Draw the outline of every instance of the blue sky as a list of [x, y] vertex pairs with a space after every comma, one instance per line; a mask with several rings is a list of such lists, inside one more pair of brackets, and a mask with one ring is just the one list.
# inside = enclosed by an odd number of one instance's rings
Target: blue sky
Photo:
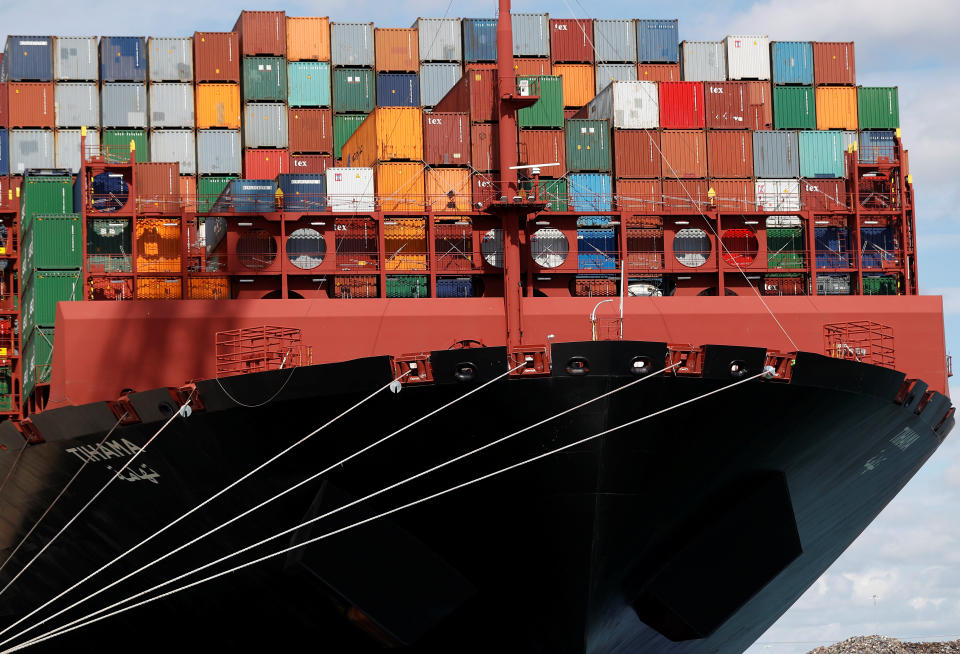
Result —
[[[859, 83], [866, 85], [899, 85], [904, 143], [908, 146], [916, 190], [920, 281], [923, 293], [943, 294], [948, 348], [960, 356], [960, 276], [956, 271], [960, 234], [956, 180], [960, 177], [960, 47], [956, 33], [960, 25], [960, 3], [937, 0], [827, 0], [742, 2], [717, 0], [709, 4], [680, 0], [660, 5], [611, 0], [598, 4], [581, 0], [514, 0], [513, 11], [549, 12], [553, 17], [602, 17], [679, 18], [681, 39], [717, 40], [728, 34], [766, 34], [775, 40], [855, 40]], [[905, 639], [960, 638], [960, 434], [954, 434], [876, 521], [772, 629], [750, 650], [752, 654], [793, 654], [854, 635], [876, 632]], [[289, 15], [326, 15], [342, 21], [374, 21], [380, 26], [409, 26], [418, 16], [441, 17], [450, 4], [450, 16], [493, 17], [497, 3], [457, 0], [353, 0], [349, 2], [262, 0], [258, 3], [223, 1], [208, 3], [180, 0], [149, 3], [103, 0], [81, 12], [75, 0], [35, 0], [17, 3], [0, 1], [0, 33], [80, 35], [185, 35], [197, 30], [230, 30], [240, 9], [285, 9]]]

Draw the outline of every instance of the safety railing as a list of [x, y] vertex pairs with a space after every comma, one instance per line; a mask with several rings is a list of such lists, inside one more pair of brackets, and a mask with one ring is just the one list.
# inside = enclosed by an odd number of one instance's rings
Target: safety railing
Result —
[[88, 271], [92, 273], [128, 273], [133, 271], [133, 257], [129, 254], [88, 254], [86, 259]]
[[895, 352], [893, 331], [891, 327], [871, 321], [854, 321], [824, 325], [825, 354], [831, 357], [852, 360], [891, 368], [895, 368]]
[[249, 328], [223, 331], [216, 333], [216, 366], [217, 376], [221, 377], [297, 367], [312, 364], [312, 350], [301, 342], [301, 329], [272, 326], [259, 326]]

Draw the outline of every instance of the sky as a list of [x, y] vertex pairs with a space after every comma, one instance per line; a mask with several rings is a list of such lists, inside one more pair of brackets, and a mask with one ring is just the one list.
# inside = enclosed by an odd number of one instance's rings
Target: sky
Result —
[[[817, 40], [856, 41], [857, 80], [864, 85], [899, 86], [902, 130], [916, 190], [919, 276], [922, 293], [943, 295], [948, 350], [960, 355], [960, 276], [955, 270], [960, 243], [960, 217], [957, 212], [960, 174], [960, 47], [960, 2], [940, 0], [760, 0], [755, 2], [716, 0], [710, 3], [676, 0], [662, 5], [622, 0], [607, 0], [599, 5], [578, 0], [514, 0], [513, 12], [548, 12], [554, 17], [679, 18], [681, 40], [718, 40], [728, 34], [767, 34], [774, 40]], [[750, 654], [796, 654], [855, 635], [878, 633], [907, 640], [960, 639], [960, 432], [959, 428], [879, 517], [791, 609], [749, 650]], [[374, 21], [381, 27], [408, 27], [419, 16], [493, 17], [496, 1], [434, 0], [383, 0], [258, 2], [167, 0], [163, 2], [97, 1], [96, 8], [71, 0], [0, 1], [0, 40], [10, 32], [19, 34], [172, 36], [231, 29], [240, 9], [282, 9], [295, 16], [330, 16], [333, 21]], [[960, 380], [953, 378], [953, 397], [960, 397]]]

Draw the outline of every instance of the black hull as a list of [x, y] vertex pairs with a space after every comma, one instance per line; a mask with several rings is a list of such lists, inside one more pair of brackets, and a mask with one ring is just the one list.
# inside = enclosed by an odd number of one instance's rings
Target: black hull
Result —
[[[790, 383], [754, 380], [543, 460], [38, 646], [36, 651], [108, 651], [116, 648], [291, 646], [308, 642], [327, 652], [377, 650], [385, 642], [421, 651], [636, 652], [740, 652], [756, 640], [853, 541], [933, 453], [953, 424], [947, 398], [935, 393], [920, 407], [922, 391], [895, 403], [904, 375], [886, 369], [800, 354]], [[391, 379], [389, 359], [373, 358], [287, 371], [231, 378], [222, 383], [242, 402], [257, 404], [288, 382], [276, 400], [256, 410], [237, 406], [214, 381], [197, 384], [205, 409], [173, 422], [137, 460], [159, 477], [115, 482], [0, 599], [1, 624], [12, 622]], [[552, 376], [501, 380], [316, 481], [38, 630], [85, 613], [627, 383], [631, 358], [641, 353], [663, 361], [664, 344], [610, 342], [554, 345]], [[466, 392], [505, 370], [503, 348], [433, 353], [435, 384], [409, 385], [399, 395], [385, 392], [109, 571], [103, 581], [111, 580]], [[700, 378], [659, 375], [473, 457], [233, 560], [251, 559], [729, 384], [728, 361], [743, 360], [757, 373], [763, 352], [746, 348], [715, 348]], [[47, 442], [26, 448], [0, 497], [0, 541], [6, 557], [81, 464], [77, 446], [94, 446], [116, 421], [105, 404], [45, 412], [34, 420]], [[92, 462], [0, 575], [2, 586], [82, 506], [126, 458]], [[144, 423], [118, 428], [111, 439], [143, 445], [174, 407], [168, 390], [160, 389], [130, 396]], [[9, 429], [0, 429], [0, 478], [7, 476], [23, 440]], [[575, 354], [589, 358], [590, 374], [571, 376], [561, 364]], [[479, 380], [456, 382], [453, 371], [463, 359], [476, 364]], [[67, 598], [77, 599], [101, 585], [94, 580]], [[357, 617], [379, 641], [354, 626]]]

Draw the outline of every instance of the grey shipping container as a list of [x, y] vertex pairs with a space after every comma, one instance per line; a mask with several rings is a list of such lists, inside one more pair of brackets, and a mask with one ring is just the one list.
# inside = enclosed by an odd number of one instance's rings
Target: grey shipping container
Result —
[[460, 18], [424, 18], [420, 17], [412, 26], [418, 30], [419, 56], [421, 62], [458, 62], [462, 60], [461, 26]]
[[330, 23], [331, 56], [332, 66], [374, 67], [374, 46], [373, 23], [336, 23]]
[[420, 74], [420, 91], [421, 105], [425, 107], [431, 107], [437, 104], [459, 80], [462, 75], [460, 65], [452, 63], [426, 63], [421, 65]]
[[134, 128], [146, 128], [148, 124], [148, 119], [146, 85], [142, 83], [121, 83], [103, 83], [101, 94], [101, 126], [107, 128], [111, 127]]
[[634, 21], [629, 19], [594, 19], [594, 36], [593, 40], [597, 62], [635, 62], [637, 55], [636, 31]]
[[150, 82], [193, 82], [193, 37], [160, 38], [150, 37], [148, 41], [148, 56], [149, 76]]
[[[56, 131], [55, 146], [55, 167], [69, 170], [74, 174], [78, 174], [81, 164], [81, 154], [80, 150], [81, 138], [81, 129], [61, 129]], [[99, 132], [95, 129], [88, 129], [86, 139], [86, 147], [94, 149], [99, 146]]]
[[94, 82], [58, 82], [55, 86], [55, 115], [57, 127], [98, 127], [100, 123], [100, 106], [98, 85]]
[[724, 44], [719, 41], [684, 41], [681, 45], [682, 77], [684, 81], [726, 81], [726, 60]]
[[150, 137], [150, 148], [151, 162], [162, 162], [179, 163], [180, 175], [196, 175], [196, 142], [193, 130], [169, 129], [152, 131]]
[[42, 168], [55, 168], [55, 153], [54, 132], [50, 130], [21, 130], [15, 129], [9, 131], [9, 152], [10, 174], [15, 175], [23, 174], [26, 170]]
[[152, 128], [191, 128], [195, 126], [194, 107], [194, 92], [193, 85], [188, 83], [155, 83], [150, 85], [149, 90], [150, 123]]
[[242, 175], [242, 157], [241, 136], [239, 130], [198, 130], [197, 135], [197, 171], [199, 175]]
[[281, 103], [247, 103], [244, 109], [244, 147], [249, 148], [271, 147], [280, 148], [287, 148], [288, 141], [287, 106]]
[[82, 81], [95, 81], [99, 79], [98, 42], [97, 37], [56, 37], [54, 57], [55, 78], [59, 80]]
[[536, 57], [550, 57], [550, 36], [548, 14], [522, 13], [513, 13], [511, 17], [513, 37], [513, 50], [514, 56]]
[[635, 64], [597, 64], [596, 71], [595, 85], [596, 85], [595, 93], [598, 94], [613, 81], [637, 81], [637, 68]]
[[753, 135], [753, 155], [755, 176], [759, 178], [798, 178], [800, 173], [799, 162], [798, 138], [797, 131], [777, 130], [775, 131], [756, 131]]

